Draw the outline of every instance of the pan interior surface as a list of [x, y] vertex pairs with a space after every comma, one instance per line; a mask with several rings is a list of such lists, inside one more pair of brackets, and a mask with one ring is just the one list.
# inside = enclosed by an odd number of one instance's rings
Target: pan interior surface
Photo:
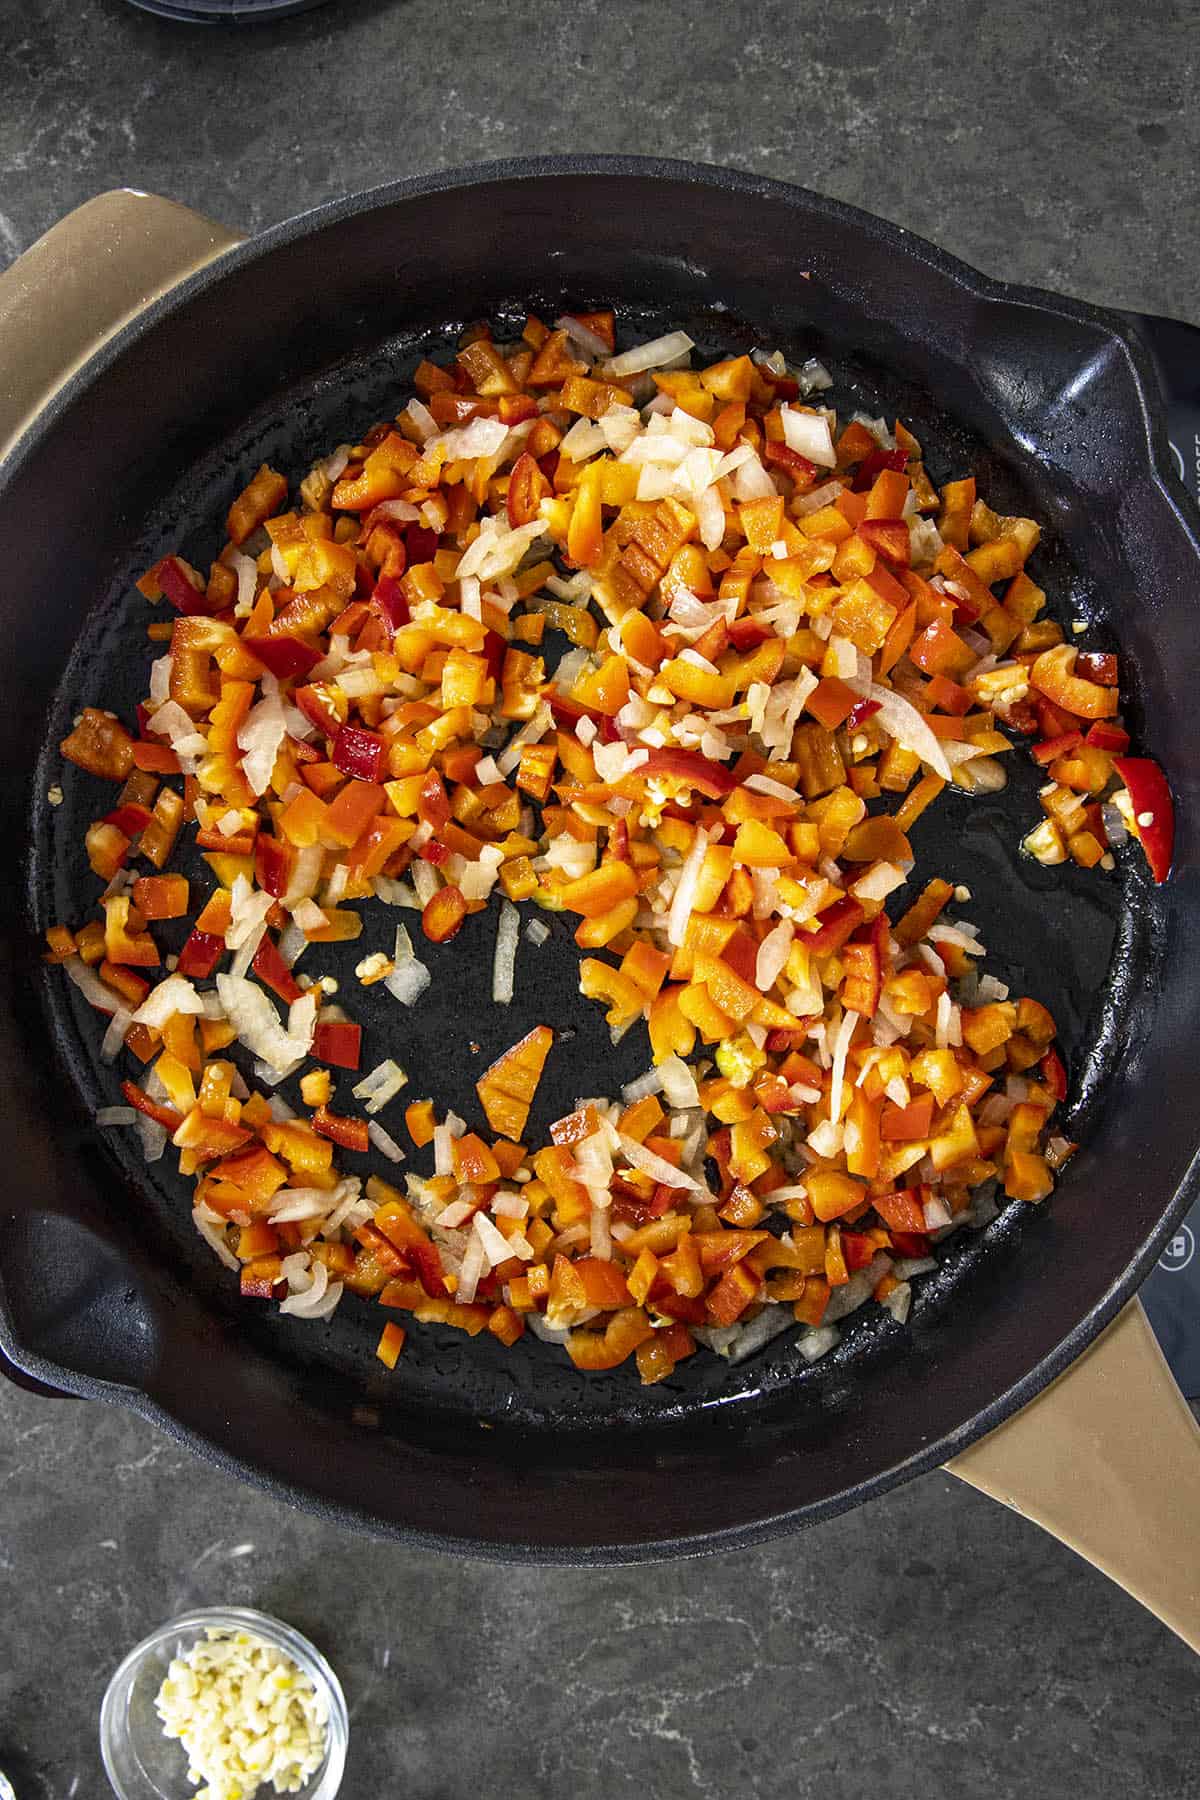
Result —
[[[956, 1430], [1057, 1353], [1077, 1322], [1105, 1305], [1184, 1180], [1194, 1141], [1175, 1104], [1165, 1012], [1181, 1031], [1196, 1006], [1170, 979], [1188, 933], [1182, 883], [1155, 893], [1130, 849], [1113, 875], [1041, 867], [1017, 854], [1021, 835], [1038, 819], [1038, 771], [1018, 748], [1004, 793], [975, 799], [947, 792], [916, 829], [913, 892], [935, 872], [971, 890], [955, 912], [980, 924], [990, 971], [1055, 1013], [1073, 1096], [1062, 1128], [1084, 1143], [1046, 1207], [1006, 1206], [986, 1230], [950, 1239], [905, 1328], [871, 1306], [845, 1323], [837, 1350], [809, 1367], [790, 1332], [741, 1365], [698, 1354], [658, 1387], [641, 1388], [630, 1368], [596, 1378], [528, 1336], [513, 1350], [444, 1329], [415, 1326], [394, 1372], [372, 1355], [386, 1312], [347, 1296], [331, 1324], [312, 1326], [245, 1302], [192, 1228], [189, 1186], [168, 1163], [144, 1166], [131, 1133], [97, 1134], [90, 1116], [118, 1096], [97, 1054], [103, 1024], [58, 972], [16, 968], [24, 1022], [3, 1051], [24, 1066], [28, 1107], [18, 1140], [32, 1198], [0, 1223], [2, 1290], [18, 1345], [79, 1377], [128, 1383], [194, 1438], [261, 1477], [382, 1528], [562, 1555], [590, 1545], [638, 1555], [655, 1545], [758, 1532], [849, 1503], [885, 1475], [930, 1460]], [[808, 196], [612, 172], [505, 178], [343, 211], [199, 281], [83, 390], [12, 478], [0, 507], [27, 505], [69, 475], [68, 440], [106, 431], [109, 477], [85, 491], [67, 562], [48, 527], [25, 533], [23, 579], [53, 629], [24, 629], [15, 648], [26, 730], [12, 739], [33, 798], [27, 902], [32, 925], [78, 921], [97, 886], [82, 852], [84, 828], [107, 804], [101, 785], [70, 769], [61, 807], [44, 798], [63, 771], [56, 745], [86, 703], [132, 714], [153, 653], [133, 578], [170, 549], [205, 567], [220, 548], [225, 507], [263, 459], [298, 483], [315, 457], [397, 411], [420, 356], [447, 357], [464, 325], [484, 316], [517, 333], [524, 315], [615, 304], [624, 344], [682, 325], [706, 358], [759, 347], [828, 363], [837, 410], [903, 418], [922, 442], [934, 482], [973, 471], [990, 505], [1040, 519], [1045, 535], [1031, 567], [1060, 622], [1087, 621], [1086, 647], [1129, 651], [1132, 727], [1185, 783], [1194, 779], [1164, 692], [1180, 625], [1162, 587], [1156, 605], [1130, 606], [1148, 577], [1139, 521], [1121, 497], [1146, 449], [1127, 422], [1139, 399], [1134, 376], [1102, 323], [972, 291], [938, 263]], [[544, 1020], [560, 1033], [530, 1121], [530, 1142], [583, 1094], [614, 1094], [651, 1060], [643, 1027], [612, 1048], [600, 1010], [577, 994], [578, 950], [563, 918], [540, 949], [522, 939], [514, 1004], [490, 1002], [495, 909], [473, 917], [451, 947], [421, 946], [435, 985], [412, 1011], [353, 980], [354, 964], [413, 916], [368, 906], [358, 942], [309, 950], [303, 968], [333, 975], [365, 1035], [364, 1068], [393, 1055], [411, 1083], [380, 1121], [398, 1137], [402, 1104], [425, 1095], [481, 1124], [473, 1082], [498, 1052]], [[1120, 1229], [1096, 1230], [1113, 1166], [1120, 1170]], [[1145, 1143], [1154, 1081], [1166, 1081], [1161, 1131]]]

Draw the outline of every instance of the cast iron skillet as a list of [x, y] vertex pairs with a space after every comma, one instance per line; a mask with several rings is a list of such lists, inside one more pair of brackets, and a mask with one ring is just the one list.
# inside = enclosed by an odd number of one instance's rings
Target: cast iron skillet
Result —
[[[1192, 1060], [1200, 1029], [1195, 598], [1200, 570], [1196, 512], [1177, 481], [1145, 342], [1129, 321], [1088, 306], [991, 282], [895, 227], [799, 189], [686, 164], [597, 159], [500, 165], [396, 185], [328, 206], [237, 248], [147, 309], [48, 404], [2, 470], [0, 518], [6, 568], [0, 756], [12, 843], [30, 846], [7, 886], [0, 1062], [8, 1182], [0, 1207], [0, 1340], [21, 1370], [63, 1390], [129, 1404], [226, 1466], [335, 1519], [479, 1553], [571, 1560], [630, 1559], [752, 1541], [843, 1509], [941, 1461], [999, 1423], [1069, 1365], [1131, 1295], [1196, 1190]], [[209, 558], [227, 501], [264, 456], [298, 478], [314, 446], [337, 443], [389, 411], [418, 355], [447, 347], [470, 319], [616, 303], [625, 339], [679, 323], [712, 352], [764, 346], [830, 363], [837, 405], [904, 415], [924, 441], [935, 480], [973, 468], [993, 505], [1036, 515], [1047, 528], [1035, 568], [1061, 618], [1087, 620], [1086, 646], [1123, 650], [1134, 739], [1170, 769], [1180, 815], [1174, 877], [1155, 891], [1134, 850], [1111, 879], [1020, 862], [1015, 845], [1037, 813], [1034, 770], [1017, 754], [1004, 796], [946, 800], [918, 836], [919, 868], [966, 882], [996, 970], [1055, 1010], [1072, 1076], [1069, 1122], [1084, 1142], [1050, 1205], [1007, 1208], [982, 1236], [954, 1239], [903, 1330], [878, 1309], [851, 1322], [836, 1353], [806, 1369], [789, 1335], [740, 1368], [697, 1355], [667, 1384], [642, 1390], [628, 1372], [584, 1378], [555, 1351], [528, 1340], [515, 1350], [419, 1327], [392, 1375], [372, 1359], [381, 1313], [352, 1301], [317, 1329], [244, 1303], [191, 1229], [184, 1183], [90, 1121], [116, 1085], [95, 1059], [101, 1024], [60, 975], [38, 964], [36, 934], [52, 920], [77, 918], [96, 887], [79, 852], [83, 825], [107, 803], [99, 785], [71, 770], [57, 811], [44, 798], [62, 772], [55, 745], [85, 702], [128, 708], [144, 687], [143, 608], [130, 579], [167, 548]], [[355, 987], [370, 1062], [394, 1052], [422, 1092], [476, 1114], [471, 1082], [489, 1057], [543, 1017], [574, 1034], [553, 1056], [531, 1125], [535, 1131], [585, 1093], [614, 1090], [649, 1061], [640, 1031], [611, 1053], [600, 1014], [576, 996], [575, 952], [564, 927], [541, 952], [522, 947], [516, 1003], [504, 1012], [487, 999], [494, 919], [480, 915], [436, 962], [433, 1002], [410, 1013]], [[390, 931], [374, 914], [346, 966]]]

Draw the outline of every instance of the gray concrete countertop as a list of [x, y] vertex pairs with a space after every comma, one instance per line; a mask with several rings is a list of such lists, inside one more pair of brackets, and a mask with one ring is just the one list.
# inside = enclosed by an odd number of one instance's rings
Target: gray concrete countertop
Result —
[[[309, 1630], [341, 1671], [354, 1717], [345, 1800], [454, 1800], [485, 1785], [495, 1796], [812, 1797], [847, 1800], [875, 1790], [1034, 1800], [1084, 1791], [1099, 1800], [1180, 1800], [1197, 1793], [1195, 1660], [1173, 1637], [1069, 1552], [944, 1475], [932, 1475], [856, 1513], [765, 1549], [663, 1567], [593, 1572], [482, 1567], [346, 1536], [215, 1473], [138, 1419], [97, 1405], [45, 1400], [0, 1387], [0, 1760], [22, 1800], [99, 1800], [105, 1788], [96, 1746], [96, 1709], [109, 1669], [139, 1635], [188, 1604], [255, 1603]], [[707, 6], [660, 0], [577, 0], [573, 7], [424, 0], [335, 0], [323, 10], [264, 30], [185, 30], [136, 13], [119, 0], [9, 0], [0, 10], [0, 263], [16, 255], [67, 209], [110, 185], [154, 189], [249, 231], [342, 192], [411, 172], [518, 153], [588, 150], [686, 155], [797, 180], [887, 215], [991, 272], [1103, 301], [1200, 319], [1193, 275], [1200, 135], [1192, 100], [1197, 39], [1189, 7], [1150, 0], [1137, 8], [1013, 0], [983, 10], [937, 0]]]

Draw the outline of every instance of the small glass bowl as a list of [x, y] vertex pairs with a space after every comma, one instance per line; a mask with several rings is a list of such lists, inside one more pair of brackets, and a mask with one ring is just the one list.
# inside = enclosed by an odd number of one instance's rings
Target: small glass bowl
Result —
[[[335, 1800], [343, 1777], [350, 1722], [342, 1687], [331, 1666], [307, 1638], [281, 1621], [251, 1609], [233, 1607], [195, 1610], [160, 1627], [131, 1650], [113, 1674], [103, 1698], [100, 1716], [100, 1745], [105, 1770], [117, 1800], [189, 1800], [198, 1790], [187, 1778], [187, 1754], [178, 1740], [165, 1737], [154, 1702], [173, 1658], [186, 1654], [209, 1630], [246, 1631], [290, 1657], [308, 1676], [327, 1700], [326, 1752], [322, 1764], [298, 1795], [298, 1800]], [[266, 1797], [273, 1792], [269, 1783], [259, 1792]]]

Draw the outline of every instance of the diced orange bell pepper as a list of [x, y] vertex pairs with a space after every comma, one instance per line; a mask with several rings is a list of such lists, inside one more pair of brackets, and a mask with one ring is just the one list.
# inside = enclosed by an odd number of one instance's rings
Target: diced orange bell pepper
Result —
[[189, 884], [187, 878], [181, 875], [142, 877], [133, 886], [133, 902], [146, 919], [170, 919], [186, 916], [189, 908]]
[[559, 891], [559, 897], [567, 910], [577, 912], [589, 919], [608, 912], [621, 901], [635, 895], [638, 889], [638, 878], [632, 866], [624, 862], [612, 861], [603, 864], [588, 874], [566, 884]]
[[496, 1060], [477, 1081], [476, 1090], [492, 1130], [515, 1141], [523, 1135], [531, 1104], [538, 1087], [554, 1038], [551, 1028], [543, 1025], [535, 1028]]
[[94, 708], [85, 708], [72, 732], [60, 744], [60, 751], [68, 759], [87, 772], [104, 779], [125, 781], [133, 764], [133, 738], [121, 724], [106, 713]]

